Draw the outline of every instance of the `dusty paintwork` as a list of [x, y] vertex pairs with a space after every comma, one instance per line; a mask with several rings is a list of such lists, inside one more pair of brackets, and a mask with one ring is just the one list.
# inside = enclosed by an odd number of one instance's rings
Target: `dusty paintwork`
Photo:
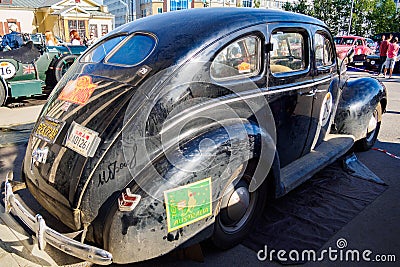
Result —
[[[380, 102], [384, 110], [386, 103], [386, 92], [383, 85], [370, 77], [348, 82], [337, 61], [333, 40], [325, 24], [313, 18], [297, 14], [270, 10], [232, 8], [218, 9], [208, 8], [203, 10], [178, 11], [144, 18], [117, 28], [88, 50], [60, 81], [42, 110], [40, 118], [46, 116], [66, 123], [52, 145], [41, 138], [31, 137], [24, 161], [23, 176], [31, 192], [42, 206], [73, 230], [87, 230], [85, 239], [110, 252], [115, 263], [124, 263], [140, 261], [162, 255], [178, 247], [211, 237], [215, 243], [224, 248], [238, 243], [250, 229], [267, 198], [278, 197], [287, 192], [281, 172], [295, 163], [311, 154], [327, 142], [325, 138], [332, 130], [362, 139], [374, 109]], [[212, 211], [204, 217], [169, 232], [164, 193], [208, 178], [211, 182]], [[84, 155], [65, 146], [66, 136], [73, 122], [96, 133], [101, 140], [93, 155]], [[81, 77], [89, 77], [93, 90], [78, 102], [66, 97], [64, 90], [84, 92], [70, 85]], [[241, 63], [233, 61], [229, 69], [215, 63], [224, 60], [224, 53], [237, 45], [248, 57]], [[121, 211], [119, 198], [126, 188], [142, 198], [132, 211]], [[277, 53], [280, 43], [303, 40], [301, 44], [293, 43], [291, 49]], [[32, 152], [41, 153], [46, 146], [46, 157], [32, 163]], [[188, 208], [190, 204], [182, 199], [176, 207]], [[126, 56], [134, 47], [142, 47], [134, 55]], [[237, 200], [244, 205], [244, 209], [234, 208]], [[216, 71], [218, 66], [222, 69], [227, 77]], [[102, 57], [97, 47], [106, 52]], [[123, 49], [131, 43], [129, 51]]]

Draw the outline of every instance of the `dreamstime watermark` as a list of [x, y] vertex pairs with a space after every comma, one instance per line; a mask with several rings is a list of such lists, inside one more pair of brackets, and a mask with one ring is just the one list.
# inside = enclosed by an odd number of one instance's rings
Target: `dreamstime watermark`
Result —
[[329, 261], [352, 262], [359, 262], [363, 261], [368, 262], [396, 262], [396, 254], [375, 254], [369, 249], [364, 250], [352, 249], [347, 249], [347, 240], [343, 238], [339, 238], [336, 243], [336, 248], [329, 247], [318, 252], [314, 250], [302, 250], [304, 251], [292, 250], [288, 251], [284, 250], [275, 250], [273, 249], [269, 250], [266, 244], [263, 249], [259, 250], [257, 254], [258, 260], [263, 261], [271, 261], [277, 259], [278, 261], [285, 262], [289, 261], [296, 262], [300, 262], [311, 261], [318, 262], [327, 260]]

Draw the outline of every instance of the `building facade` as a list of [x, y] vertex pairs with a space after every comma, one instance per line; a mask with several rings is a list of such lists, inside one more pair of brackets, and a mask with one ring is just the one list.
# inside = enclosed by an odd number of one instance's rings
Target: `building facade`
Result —
[[19, 27], [19, 31], [25, 33], [31, 33], [44, 32], [49, 29], [57, 36], [68, 42], [70, 41], [69, 32], [73, 29], [78, 30], [81, 37], [86, 36], [92, 33], [97, 37], [101, 36], [103, 32], [107, 33], [113, 29], [114, 16], [108, 12], [107, 7], [92, 0], [6, 0], [8, 1], [0, 0], [0, 34], [3, 35], [9, 32], [8, 28], [11, 23], [15, 23]]

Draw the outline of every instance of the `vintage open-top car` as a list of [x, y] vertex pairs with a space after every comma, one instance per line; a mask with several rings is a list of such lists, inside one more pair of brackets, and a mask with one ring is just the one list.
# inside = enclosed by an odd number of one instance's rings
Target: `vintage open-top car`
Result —
[[68, 71], [54, 89], [39, 116], [27, 146], [21, 178], [37, 201], [57, 219], [72, 230], [67, 236], [47, 226], [43, 217], [29, 213], [15, 196], [18, 180], [7, 179], [5, 186], [5, 209], [12, 212], [36, 233], [40, 249], [47, 243], [71, 255], [99, 264], [136, 262], [163, 255], [178, 247], [184, 247], [208, 238], [218, 247], [225, 249], [240, 243], [251, 230], [268, 199], [281, 197], [328, 164], [342, 156], [355, 144], [364, 151], [373, 145], [378, 135], [382, 113], [386, 107], [386, 88], [374, 78], [347, 79], [344, 66], [338, 64], [332, 36], [324, 23], [311, 17], [282, 11], [241, 8], [209, 8], [172, 12], [143, 18], [117, 28], [88, 49]]
[[9, 51], [0, 51], [0, 106], [6, 103], [7, 99], [19, 97], [28, 97], [38, 95], [46, 94], [50, 93], [67, 69], [74, 63], [76, 59], [86, 48], [86, 46], [59, 45], [55, 46], [46, 46], [42, 34], [29, 34], [29, 40], [23, 46], [17, 49]]

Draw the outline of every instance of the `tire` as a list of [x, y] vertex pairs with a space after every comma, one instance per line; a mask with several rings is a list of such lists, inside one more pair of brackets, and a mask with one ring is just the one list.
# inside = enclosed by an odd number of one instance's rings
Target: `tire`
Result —
[[69, 68], [75, 61], [78, 57], [78, 55], [74, 55], [70, 54], [72, 55], [67, 55], [60, 58], [55, 65], [55, 78], [58, 83]]
[[6, 102], [7, 94], [6, 89], [3, 84], [4, 83], [0, 82], [0, 106], [3, 106]]
[[[255, 191], [250, 193], [248, 190], [249, 185], [252, 178], [252, 173], [245, 173], [236, 184], [233, 188], [227, 189], [221, 202], [220, 211], [216, 218], [214, 225], [214, 232], [211, 238], [211, 242], [218, 248], [223, 249], [228, 249], [240, 244], [252, 229], [255, 223], [259, 218], [264, 208], [266, 201], [267, 192], [266, 181]], [[242, 205], [226, 205], [233, 200], [232, 196], [236, 197], [239, 196], [240, 200], [236, 203], [241, 203]], [[246, 209], [242, 209], [245, 202]]]
[[365, 137], [361, 139], [357, 142], [356, 146], [359, 151], [367, 151], [373, 147], [377, 139], [379, 132], [381, 124], [382, 109], [380, 104], [379, 102], [374, 111], [369, 124], [367, 128]]

